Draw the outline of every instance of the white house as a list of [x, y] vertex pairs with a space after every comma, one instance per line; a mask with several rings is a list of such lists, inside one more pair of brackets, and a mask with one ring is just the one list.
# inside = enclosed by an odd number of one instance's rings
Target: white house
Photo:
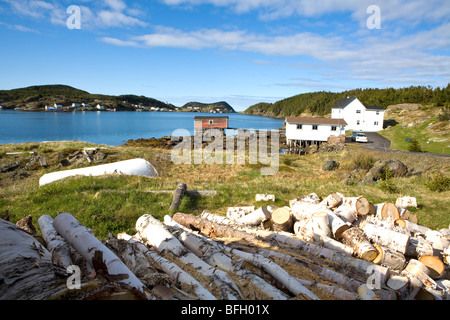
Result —
[[371, 132], [383, 130], [383, 125], [385, 109], [378, 106], [365, 106], [355, 97], [346, 97], [337, 102], [332, 108], [331, 119], [344, 119], [348, 124], [346, 128], [347, 130]]
[[72, 103], [72, 107], [75, 108], [81, 107], [80, 106], [80, 104], [76, 103]]
[[99, 110], [105, 110], [105, 107], [99, 104], [97, 104], [96, 109]]
[[345, 134], [346, 126], [347, 124], [345, 120], [341, 119], [337, 119], [309, 117], [286, 117], [286, 139], [288, 144], [295, 142], [301, 145], [315, 143], [326, 142], [331, 135], [337, 136]]

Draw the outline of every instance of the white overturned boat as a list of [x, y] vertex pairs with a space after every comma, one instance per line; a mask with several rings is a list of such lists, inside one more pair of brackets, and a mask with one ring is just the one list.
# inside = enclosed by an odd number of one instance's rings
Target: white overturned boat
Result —
[[147, 176], [150, 177], [158, 176], [158, 173], [154, 167], [154, 166], [144, 159], [141, 159], [136, 159], [127, 160], [108, 164], [89, 167], [70, 170], [67, 170], [49, 173], [42, 176], [39, 181], [40, 186], [69, 177], [78, 175], [85, 176], [97, 176], [118, 173], [116, 174]]

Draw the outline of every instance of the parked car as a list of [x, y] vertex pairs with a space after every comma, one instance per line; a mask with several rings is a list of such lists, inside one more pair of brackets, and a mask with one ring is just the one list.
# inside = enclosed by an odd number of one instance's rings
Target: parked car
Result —
[[367, 143], [368, 141], [368, 140], [367, 136], [363, 133], [354, 133], [352, 137], [352, 141], [356, 142], [360, 142]]

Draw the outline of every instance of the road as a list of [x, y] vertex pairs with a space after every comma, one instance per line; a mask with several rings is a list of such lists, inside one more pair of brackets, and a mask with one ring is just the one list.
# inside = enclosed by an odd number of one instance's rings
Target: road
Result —
[[352, 144], [356, 144], [360, 145], [365, 148], [375, 150], [404, 153], [409, 154], [423, 154], [439, 156], [444, 157], [450, 157], [450, 155], [444, 154], [435, 153], [413, 152], [393, 150], [390, 149], [391, 141], [387, 139], [379, 134], [375, 132], [364, 132], [368, 138], [368, 143], [359, 143], [351, 141], [351, 138], [349, 137], [346, 138], [346, 143]]

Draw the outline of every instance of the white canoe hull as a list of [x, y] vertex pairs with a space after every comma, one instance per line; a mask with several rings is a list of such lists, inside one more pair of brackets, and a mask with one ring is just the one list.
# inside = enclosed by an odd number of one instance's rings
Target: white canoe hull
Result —
[[158, 176], [158, 173], [154, 167], [147, 161], [143, 159], [132, 159], [113, 163], [83, 168], [54, 172], [43, 175], [38, 182], [40, 186], [69, 177], [78, 175], [85, 176], [98, 176], [117, 173], [117, 174], [147, 176], [150, 177]]

